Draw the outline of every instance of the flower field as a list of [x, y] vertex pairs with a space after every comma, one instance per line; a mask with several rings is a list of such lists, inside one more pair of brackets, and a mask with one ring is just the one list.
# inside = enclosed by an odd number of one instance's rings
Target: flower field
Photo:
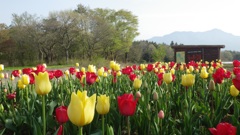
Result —
[[77, 63], [73, 66], [63, 71], [59, 69], [53, 70], [49, 70], [46, 64], [40, 64], [35, 67], [24, 68], [24, 69], [11, 71], [11, 74], [5, 72], [4, 65], [0, 64], [0, 135], [73, 135], [77, 134], [82, 135], [209, 135], [232, 135], [239, 134], [240, 124], [239, 118], [240, 108], [239, 98], [240, 82], [240, 61], [235, 60], [231, 69], [226, 69], [221, 61], [211, 62], [192, 62], [178, 64], [174, 62], [159, 62], [146, 64], [132, 65], [122, 67], [118, 62], [112, 61], [104, 67], [97, 67], [93, 65], [86, 67], [82, 67]]

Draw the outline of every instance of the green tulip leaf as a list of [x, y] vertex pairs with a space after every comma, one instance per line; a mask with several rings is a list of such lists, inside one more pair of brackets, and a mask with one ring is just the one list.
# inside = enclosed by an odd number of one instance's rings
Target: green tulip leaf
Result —
[[91, 135], [102, 135], [102, 131], [100, 131], [102, 130], [98, 131], [94, 133], [90, 134]]
[[3, 135], [6, 128], [5, 128], [2, 130], [1, 131], [0, 135]]
[[56, 101], [52, 101], [49, 105], [50, 106], [49, 111], [49, 115], [52, 115], [55, 107], [56, 107], [57, 103]]
[[16, 127], [15, 127], [12, 119], [6, 119], [5, 122], [5, 127], [8, 129], [12, 129], [10, 130], [16, 131]]

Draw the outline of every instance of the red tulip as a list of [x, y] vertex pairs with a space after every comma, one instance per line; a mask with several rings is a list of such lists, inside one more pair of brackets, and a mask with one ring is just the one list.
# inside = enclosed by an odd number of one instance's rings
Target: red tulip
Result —
[[86, 72], [86, 81], [88, 85], [91, 85], [97, 81], [95, 80], [99, 77], [93, 72]]
[[118, 107], [120, 111], [121, 114], [125, 116], [130, 116], [134, 115], [135, 112], [138, 99], [136, 99], [134, 100], [133, 94], [123, 94], [122, 96], [118, 96], [117, 99], [118, 103]]
[[158, 81], [157, 82], [158, 86], [161, 86], [162, 85], [163, 77], [163, 73], [159, 73], [158, 75], [157, 73]]
[[161, 86], [163, 81], [164, 80], [159, 79], [157, 82], [158, 86]]
[[132, 65], [132, 67], [135, 71], [137, 68], [137, 67], [134, 63], [134, 65]]
[[134, 79], [138, 76], [136, 74], [132, 73], [129, 75], [129, 79], [132, 81], [134, 81]]
[[57, 108], [56, 109], [55, 111], [56, 115], [56, 119], [58, 122], [58, 123], [62, 124], [66, 123], [69, 119], [67, 113], [67, 107], [65, 106], [61, 106]]
[[223, 82], [225, 75], [225, 70], [222, 68], [218, 68], [214, 74], [212, 76], [214, 80], [215, 83], [221, 84]]
[[236, 78], [232, 79], [232, 82], [235, 87], [240, 91], [240, 73], [239, 73], [234, 77]]
[[123, 68], [122, 70], [122, 74], [124, 74], [131, 75], [129, 74], [133, 72], [133, 71], [132, 67], [126, 66], [128, 67]]
[[13, 76], [16, 77], [20, 77], [20, 73], [19, 70], [13, 70], [12, 73]]
[[85, 73], [81, 71], [80, 71], [76, 73], [76, 77], [80, 80], [82, 79], [82, 77]]
[[112, 82], [115, 83], [117, 83], [117, 77], [113, 77], [113, 78]]
[[56, 70], [54, 73], [55, 78], [59, 78], [63, 76], [63, 74], [62, 70]]
[[49, 76], [49, 78], [50, 80], [54, 78], [54, 72], [56, 71], [47, 71]]
[[236, 127], [228, 123], [224, 122], [223, 123], [219, 123], [216, 128], [209, 128], [209, 132], [210, 131], [212, 135], [236, 135], [237, 129]]
[[30, 73], [29, 76], [30, 80], [30, 84], [34, 84], [35, 82], [34, 74], [32, 73]]
[[8, 94], [7, 94], [6, 98], [7, 96], [7, 99], [11, 100], [15, 98], [16, 96], [16, 92]]
[[147, 71], [150, 72], [153, 70], [153, 64], [148, 64], [147, 67]]
[[231, 72], [230, 71], [226, 71], [225, 76], [224, 74], [224, 78], [228, 78], [228, 80], [231, 76]]
[[73, 75], [74, 73], [75, 75], [76, 69], [74, 67], [70, 67], [69, 69], [69, 73]]
[[236, 67], [240, 67], [240, 61], [236, 60], [233, 61], [233, 66]]
[[58, 130], [57, 135], [62, 135], [63, 133], [63, 125], [60, 125], [59, 129]]
[[240, 68], [239, 67], [235, 67], [233, 68], [233, 72], [236, 76], [236, 74], [240, 73]]
[[32, 70], [31, 68], [25, 68], [23, 69], [22, 70], [23, 75], [24, 74], [29, 74], [27, 75], [31, 74]]
[[170, 69], [174, 67], [175, 66], [175, 62], [171, 61], [169, 64]]
[[46, 71], [46, 67], [42, 64], [39, 64], [39, 66], [38, 64], [36, 68], [38, 68], [32, 72], [35, 72], [37, 74], [40, 72], [45, 72]]

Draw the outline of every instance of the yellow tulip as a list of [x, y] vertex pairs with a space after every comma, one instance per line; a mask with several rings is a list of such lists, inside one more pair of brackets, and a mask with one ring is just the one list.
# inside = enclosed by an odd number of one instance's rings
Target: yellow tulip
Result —
[[165, 69], [161, 68], [159, 71], [159, 73], [165, 73]]
[[103, 76], [104, 70], [104, 68], [102, 66], [100, 69], [99, 68], [97, 74], [98, 72], [98, 76]]
[[140, 69], [143, 70], [147, 67], [143, 64], [140, 64]]
[[107, 71], [106, 73], [105, 71], [103, 74], [103, 77], [107, 77], [108, 75]]
[[114, 69], [114, 67], [116, 63], [115, 61], [110, 61], [110, 68], [113, 69]]
[[172, 82], [173, 78], [172, 79], [172, 74], [170, 73], [164, 73], [163, 76], [163, 81], [168, 84]]
[[30, 83], [30, 79], [28, 75], [24, 74], [23, 74], [21, 78], [21, 80], [24, 85], [28, 85]]
[[202, 67], [200, 75], [200, 77], [204, 79], [208, 78], [209, 73], [207, 72], [206, 67]]
[[193, 66], [189, 66], [189, 71], [192, 72], [194, 71], [194, 67]]
[[140, 88], [142, 84], [142, 80], [141, 80], [137, 78], [135, 80], [134, 78], [133, 86], [135, 89], [139, 89]]
[[11, 74], [10, 80], [13, 81], [14, 81], [15, 77], [12, 75]]
[[97, 97], [96, 111], [100, 114], [103, 115], [103, 114], [107, 114], [109, 112], [110, 106], [109, 96], [103, 95], [101, 95]]
[[79, 67], [79, 63], [74, 64], [77, 66], [75, 67]]
[[0, 79], [3, 79], [4, 77], [4, 73], [0, 73]]
[[121, 70], [120, 72], [119, 70], [117, 73], [117, 76], [121, 76], [122, 74]]
[[230, 88], [230, 94], [234, 97], [238, 96], [239, 94], [239, 90], [233, 85], [231, 85]]
[[117, 63], [115, 64], [113, 69], [115, 70], [113, 71], [120, 71], [120, 64]]
[[88, 65], [88, 70], [89, 72], [93, 72], [96, 73], [96, 67], [92, 65]]
[[22, 80], [18, 80], [17, 86], [19, 87], [17, 88], [23, 89], [27, 86], [23, 84]]
[[75, 71], [78, 72], [80, 71], [79, 68], [76, 68]]
[[169, 69], [169, 64], [167, 63], [163, 64], [165, 65], [165, 69]]
[[195, 82], [195, 75], [191, 74], [186, 74], [182, 75], [182, 85], [186, 87], [192, 86]]
[[46, 63], [41, 64], [46, 68], [47, 68], [47, 67]]
[[199, 69], [195, 69], [195, 72], [198, 73], [199, 73]]
[[83, 126], [88, 124], [91, 123], [94, 117], [95, 109], [96, 98], [96, 94], [94, 94], [90, 97], [87, 96], [87, 91], [84, 91], [82, 92], [78, 90], [77, 93], [73, 92], [72, 92], [71, 96], [71, 100], [67, 110], [67, 112], [69, 119], [74, 125], [79, 126]]
[[48, 72], [43, 72], [45, 73], [39, 72], [38, 75], [33, 76], [35, 77], [35, 89], [36, 93], [40, 95], [44, 95], [48, 94], [51, 90], [52, 86], [50, 82]]
[[180, 71], [183, 71], [184, 69], [184, 65], [182, 63], [180, 66]]
[[81, 79], [80, 80], [81, 83], [84, 83], [86, 76], [87, 75], [82, 75]]
[[70, 73], [69, 70], [67, 70], [63, 73], [67, 76], [69, 76]]
[[154, 68], [154, 72], [157, 73], [158, 73], [158, 68]]
[[84, 74], [86, 71], [85, 67], [81, 67], [81, 70]]
[[175, 69], [173, 68], [170, 70], [171, 74], [175, 74]]
[[36, 67], [32, 67], [32, 70], [37, 70], [37, 68]]
[[211, 75], [214, 71], [214, 67], [211, 66], [208, 71]]
[[4, 69], [4, 65], [2, 64], [0, 64], [0, 71], [3, 71]]

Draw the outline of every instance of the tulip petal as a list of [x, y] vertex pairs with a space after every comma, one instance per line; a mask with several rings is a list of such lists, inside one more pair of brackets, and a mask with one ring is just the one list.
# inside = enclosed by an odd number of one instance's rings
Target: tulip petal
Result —
[[73, 92], [71, 96], [71, 101], [68, 107], [67, 113], [68, 113], [69, 120], [74, 124], [78, 126], [82, 126], [84, 125], [84, 121], [83, 116], [84, 118], [83, 109], [83, 104], [82, 102], [74, 92]]
[[85, 124], [87, 124], [91, 123], [91, 122], [93, 119], [95, 111], [95, 106], [96, 98], [96, 94], [93, 94], [90, 98], [89, 97], [87, 101], [86, 99], [86, 103], [84, 107], [84, 116]]
[[216, 128], [209, 128], [209, 132], [210, 131], [212, 135], [217, 135], [217, 131]]

